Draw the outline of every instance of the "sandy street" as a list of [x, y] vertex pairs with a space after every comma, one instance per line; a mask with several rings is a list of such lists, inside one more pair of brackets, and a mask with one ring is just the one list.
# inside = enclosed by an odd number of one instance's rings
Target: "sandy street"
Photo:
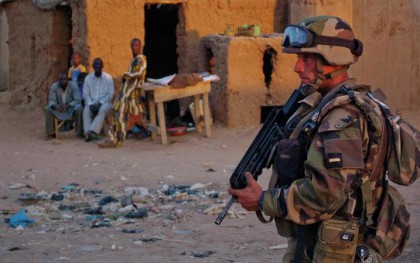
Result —
[[[287, 240], [277, 236], [274, 224], [262, 225], [253, 213], [246, 213], [234, 204], [234, 214], [226, 218], [220, 227], [213, 223], [216, 216], [211, 214], [211, 208], [220, 205], [229, 197], [226, 191], [230, 175], [260, 127], [232, 131], [222, 127], [212, 127], [213, 138], [207, 138], [192, 131], [185, 136], [169, 137], [170, 145], [163, 146], [149, 138], [142, 141], [127, 139], [121, 149], [99, 149], [94, 142], [87, 143], [74, 137], [72, 132], [66, 133], [59, 143], [44, 140], [44, 118], [41, 109], [21, 114], [3, 106], [1, 119], [2, 129], [0, 136], [0, 256], [1, 262], [150, 262], [280, 262]], [[409, 187], [399, 187], [405, 197], [411, 214], [412, 230], [409, 246], [403, 255], [392, 262], [420, 262], [420, 181]], [[27, 217], [37, 220], [35, 224], [22, 230], [15, 230], [4, 221], [23, 208], [27, 209]], [[128, 211], [121, 203], [123, 197], [131, 194], [138, 210], [147, 211], [147, 216], [142, 218], [124, 218]], [[103, 211], [87, 211], [98, 207], [98, 202], [109, 195], [119, 200], [103, 205]], [[420, 128], [419, 112], [407, 112], [405, 116]], [[269, 171], [265, 171], [259, 181], [264, 188], [268, 184]], [[52, 193], [63, 198], [57, 201], [50, 200]]]

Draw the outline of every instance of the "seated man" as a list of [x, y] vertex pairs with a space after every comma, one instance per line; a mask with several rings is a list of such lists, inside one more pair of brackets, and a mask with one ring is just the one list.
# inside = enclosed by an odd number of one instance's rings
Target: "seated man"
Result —
[[92, 65], [94, 72], [89, 74], [85, 79], [83, 90], [83, 97], [85, 101], [85, 107], [83, 113], [83, 124], [85, 135], [85, 142], [92, 140], [92, 135], [98, 135], [102, 128], [104, 120], [108, 111], [112, 109], [111, 101], [114, 93], [114, 83], [112, 77], [108, 74], [102, 71], [103, 67], [103, 61], [99, 58], [95, 58]]
[[58, 75], [58, 81], [52, 84], [49, 94], [48, 99], [48, 105], [45, 109], [45, 131], [48, 138], [52, 138], [55, 136], [54, 117], [60, 120], [65, 120], [69, 119], [73, 116], [75, 119], [76, 132], [77, 136], [81, 137], [83, 136], [82, 127], [82, 109], [80, 99], [80, 95], [76, 83], [70, 82], [69, 83], [66, 72], [63, 72]]

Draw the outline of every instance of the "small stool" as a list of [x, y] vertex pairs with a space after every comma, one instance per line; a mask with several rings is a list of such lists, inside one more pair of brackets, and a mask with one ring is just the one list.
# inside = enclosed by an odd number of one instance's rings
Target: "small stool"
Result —
[[54, 124], [55, 130], [55, 134], [57, 141], [59, 138], [59, 131], [63, 124], [67, 121], [74, 121], [74, 119], [75, 118], [71, 117], [68, 119], [64, 120], [60, 120], [55, 117], [54, 118]]

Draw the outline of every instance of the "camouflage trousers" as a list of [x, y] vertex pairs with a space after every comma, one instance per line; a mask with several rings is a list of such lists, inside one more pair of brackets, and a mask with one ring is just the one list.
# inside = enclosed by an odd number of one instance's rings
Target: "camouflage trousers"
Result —
[[[294, 263], [293, 259], [294, 259], [296, 251], [297, 239], [298, 238], [289, 238], [288, 241], [288, 246], [282, 260], [283, 263]], [[356, 263], [382, 263], [383, 261], [380, 255], [379, 255], [373, 250], [369, 248], [370, 255], [369, 258], [363, 261], [357, 260], [353, 261]], [[303, 253], [301, 263], [309, 263], [313, 262], [311, 258], [307, 255], [306, 251], [304, 251], [299, 253]], [[315, 262], [318, 263], [323, 263], [321, 262]], [[350, 263], [354, 263], [352, 262], [347, 262]]]

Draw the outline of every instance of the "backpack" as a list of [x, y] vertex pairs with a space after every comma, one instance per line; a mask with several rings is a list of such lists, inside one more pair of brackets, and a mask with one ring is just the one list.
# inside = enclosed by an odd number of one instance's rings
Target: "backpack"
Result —
[[393, 114], [387, 105], [374, 97], [372, 93], [366, 94], [376, 103], [377, 103], [387, 120], [387, 126], [389, 138], [388, 169], [388, 178], [393, 182], [397, 184], [407, 186], [413, 183], [417, 178], [420, 171], [420, 132], [398, 114]]
[[[420, 171], [420, 132], [398, 115], [391, 112], [390, 108], [371, 93], [369, 86], [360, 85], [353, 87], [343, 85], [340, 90], [318, 106], [319, 111], [314, 114], [317, 122], [330, 110], [335, 107], [350, 104], [356, 105], [366, 117], [369, 125], [379, 128], [374, 136], [381, 138], [378, 151], [383, 151], [385, 155], [380, 156], [378, 160], [383, 160], [386, 173], [383, 177], [383, 188], [382, 195], [377, 204], [377, 208], [373, 212], [372, 201], [372, 191], [370, 187], [371, 179], [360, 186], [367, 219], [365, 226], [364, 240], [366, 244], [375, 250], [385, 259], [391, 259], [401, 254], [405, 247], [410, 235], [409, 213], [405, 205], [404, 199], [398, 191], [388, 183], [387, 178], [394, 183], [406, 186], [412, 184], [417, 178]], [[373, 168], [371, 176], [378, 176]], [[377, 134], [384, 129], [388, 132], [382, 134]], [[387, 140], [388, 144], [387, 149], [383, 139]]]

